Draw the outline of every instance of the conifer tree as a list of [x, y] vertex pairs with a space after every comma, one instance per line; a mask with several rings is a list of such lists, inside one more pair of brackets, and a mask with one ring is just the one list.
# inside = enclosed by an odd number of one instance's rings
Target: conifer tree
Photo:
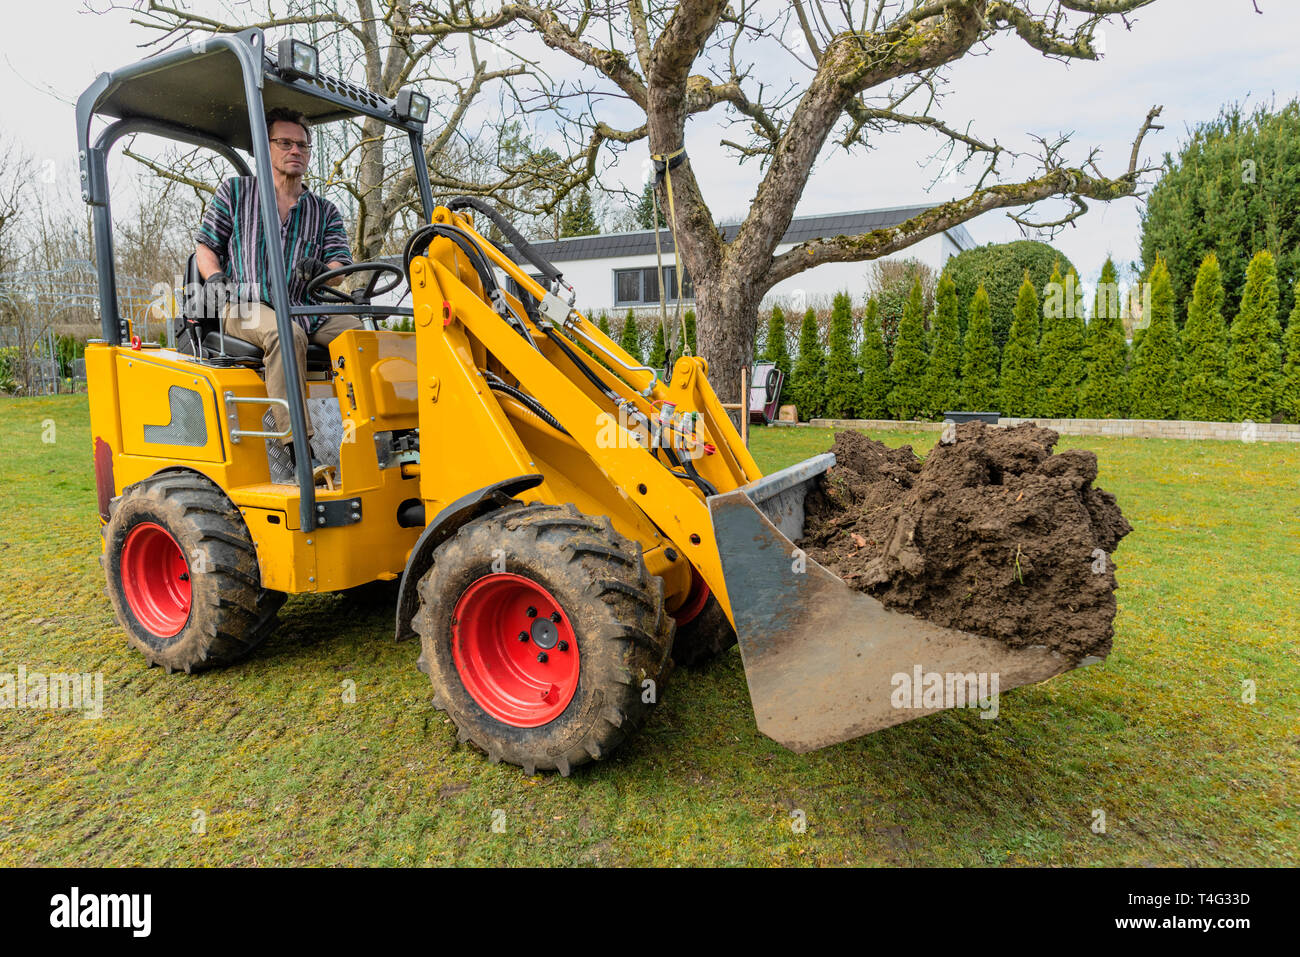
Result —
[[667, 350], [662, 321], [656, 321], [651, 350], [647, 364], [656, 369], [665, 369], [668, 364]]
[[609, 338], [613, 339], [610, 323], [607, 314], [602, 312], [597, 323], [598, 328]]
[[869, 298], [863, 322], [863, 338], [859, 360], [862, 378], [859, 390], [859, 403], [857, 414], [860, 418], [883, 419], [889, 414], [888, 401], [890, 386], [888, 359], [879, 317], [879, 307], [875, 298]]
[[1124, 416], [1127, 406], [1127, 380], [1128, 348], [1123, 323], [1116, 269], [1109, 256], [1102, 269], [1091, 317], [1086, 327], [1084, 353], [1085, 379], [1081, 390], [1078, 415], [1083, 418], [1116, 418]]
[[1300, 423], [1300, 280], [1296, 287], [1295, 306], [1289, 318], [1287, 328], [1283, 338], [1284, 360], [1280, 393], [1279, 409], [1287, 422]]
[[807, 420], [821, 416], [824, 400], [825, 357], [820, 338], [815, 310], [808, 308], [800, 328], [799, 353], [794, 366], [790, 394], [801, 418]]
[[827, 370], [825, 408], [826, 415], [831, 418], [849, 418], [855, 415], [860, 402], [861, 376], [853, 343], [851, 301], [847, 291], [834, 295], [829, 336], [829, 352]]
[[687, 309], [682, 316], [682, 322], [685, 327], [685, 337], [692, 355], [699, 355], [698, 351], [696, 331], [696, 315], [694, 309]]
[[925, 390], [927, 411], [934, 418], [957, 408], [961, 399], [961, 387], [960, 382], [963, 345], [961, 338], [959, 307], [955, 283], [946, 273], [941, 275], [936, 290], [935, 307], [930, 338], [930, 352]]
[[1002, 415], [1015, 417], [1031, 417], [1039, 414], [1039, 365], [1038, 361], [1039, 305], [1035, 288], [1026, 270], [1018, 295], [1007, 343], [1002, 358], [999, 395]]
[[1083, 355], [1084, 341], [1084, 326], [1078, 299], [1078, 276], [1073, 270], [1063, 279], [1057, 265], [1050, 279], [1044, 303], [1039, 368], [1041, 387], [1040, 415], [1055, 418], [1067, 418], [1075, 415], [1078, 407], [1079, 392], [1084, 375]]
[[996, 411], [998, 404], [998, 358], [993, 335], [989, 298], [982, 282], [977, 289], [969, 305], [966, 337], [963, 347], [963, 361], [961, 377], [962, 404], [968, 411]]
[[786, 327], [784, 313], [780, 305], [774, 305], [768, 321], [766, 346], [761, 357], [762, 361], [772, 362], [788, 378], [791, 371], [791, 358], [789, 354], [786, 336]]
[[1232, 414], [1235, 419], [1262, 422], [1269, 422], [1277, 404], [1281, 373], [1280, 327], [1277, 316], [1279, 297], [1275, 261], [1268, 251], [1260, 251], [1249, 263], [1239, 312], [1232, 324], [1228, 363], [1228, 376], [1232, 400]]
[[890, 371], [891, 387], [888, 403], [891, 412], [897, 419], [913, 419], [926, 409], [925, 393], [928, 358], [925, 348], [925, 332], [923, 324], [923, 295], [919, 276], [914, 282], [900, 322]]
[[1150, 276], [1150, 317], [1142, 336], [1134, 350], [1132, 373], [1130, 379], [1130, 404], [1132, 417], [1142, 419], [1172, 419], [1177, 415], [1181, 394], [1181, 367], [1177, 329], [1174, 319], [1174, 297], [1168, 270], [1162, 258], [1157, 258]]
[[1222, 312], [1225, 294], [1218, 257], [1212, 252], [1205, 256], [1198, 271], [1191, 299], [1188, 304], [1188, 315], [1180, 335], [1184, 369], [1179, 416], [1183, 419], [1206, 421], [1226, 421], [1232, 412], [1227, 375], [1228, 335]]
[[633, 310], [629, 309], [627, 313], [620, 338], [620, 345], [627, 353], [639, 363], [643, 361], [642, 357], [639, 331]]

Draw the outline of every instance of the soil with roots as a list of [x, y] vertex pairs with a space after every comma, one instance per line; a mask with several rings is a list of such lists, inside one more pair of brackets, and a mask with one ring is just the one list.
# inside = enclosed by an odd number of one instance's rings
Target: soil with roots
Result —
[[838, 432], [833, 449], [837, 462], [807, 496], [804, 551], [856, 590], [872, 595], [889, 607], [950, 627], [997, 639], [1010, 647], [1045, 645], [1073, 659], [1106, 655], [1111, 647], [1117, 583], [1111, 554], [1131, 528], [1111, 494], [1093, 486], [1098, 467], [1095, 453], [1075, 449], [1053, 454], [1058, 433], [1029, 424], [1004, 429], [975, 422], [958, 425], [950, 441], [938, 443], [922, 463], [908, 445], [894, 450], [856, 431]]

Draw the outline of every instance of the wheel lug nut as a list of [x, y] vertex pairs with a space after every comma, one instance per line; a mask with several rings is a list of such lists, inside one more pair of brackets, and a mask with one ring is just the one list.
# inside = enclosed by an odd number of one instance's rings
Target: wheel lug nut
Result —
[[555, 623], [561, 623], [562, 617], [557, 610], [550, 615], [550, 620]]
[[557, 645], [558, 649], [563, 652], [568, 650], [568, 643], [564, 640], [560, 640]]
[[531, 618], [535, 618], [538, 613], [536, 607], [529, 606], [526, 611], [527, 617]]
[[539, 652], [537, 656], [537, 660], [541, 663], [545, 663], [548, 659], [546, 652]]
[[527, 642], [529, 639], [529, 634], [525, 631], [521, 631], [518, 635], [518, 640], [521, 642]]

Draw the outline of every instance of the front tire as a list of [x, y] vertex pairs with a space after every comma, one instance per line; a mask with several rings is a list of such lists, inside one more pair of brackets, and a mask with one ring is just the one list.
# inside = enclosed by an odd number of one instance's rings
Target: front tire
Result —
[[475, 745], [493, 761], [515, 764], [529, 774], [552, 769], [567, 776], [574, 767], [608, 756], [640, 727], [660, 693], [668, 668], [674, 623], [664, 606], [663, 583], [646, 570], [639, 545], [616, 533], [608, 519], [588, 517], [573, 506], [532, 505], [502, 510], [467, 524], [435, 552], [433, 565], [418, 584], [420, 606], [413, 623], [422, 643], [421, 665], [432, 681], [435, 707], [449, 714], [461, 741]]
[[693, 572], [693, 582], [691, 592], [674, 614], [677, 624], [672, 655], [676, 665], [691, 667], [701, 665], [719, 656], [737, 643], [736, 633], [720, 604], [697, 572]]
[[103, 558], [109, 597], [130, 645], [143, 653], [149, 664], [189, 673], [230, 664], [248, 654], [274, 630], [277, 611], [286, 598], [283, 593], [262, 588], [255, 549], [239, 511], [214, 483], [196, 473], [178, 472], [157, 474], [125, 489], [105, 529], [106, 546]]

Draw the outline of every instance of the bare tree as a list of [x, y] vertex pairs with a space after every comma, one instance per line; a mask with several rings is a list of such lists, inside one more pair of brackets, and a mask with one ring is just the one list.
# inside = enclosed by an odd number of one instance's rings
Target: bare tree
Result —
[[[537, 72], [529, 61], [495, 44], [492, 31], [512, 19], [500, 13], [482, 13], [476, 0], [217, 0], [201, 5], [142, 0], [88, 0], [89, 9], [126, 11], [142, 30], [144, 48], [161, 49], [205, 35], [230, 34], [253, 26], [313, 40], [320, 47], [322, 67], [390, 98], [409, 84], [418, 87], [433, 99], [426, 157], [435, 198], [464, 194], [492, 196], [498, 203], [527, 217], [553, 215], [567, 189], [591, 177], [583, 156], [531, 149], [529, 131], [520, 121], [545, 105], [522, 103], [513, 86], [523, 76]], [[366, 118], [339, 133], [322, 128], [317, 151], [330, 158], [317, 172], [316, 189], [345, 191], [354, 217], [354, 257], [371, 258], [400, 247], [403, 226], [412, 227], [418, 214], [417, 185], [403, 137], [399, 140], [377, 120]], [[135, 155], [160, 174], [172, 176], [201, 192], [214, 188], [212, 169], [191, 176], [171, 162]]]
[[0, 140], [0, 274], [8, 271], [17, 260], [14, 251], [19, 245], [13, 241], [23, 213], [22, 197], [33, 177], [34, 168], [31, 159], [6, 140]]
[[[873, 261], [993, 209], [1020, 209], [1015, 222], [1057, 229], [1084, 214], [1088, 200], [1108, 201], [1135, 195], [1148, 168], [1141, 159], [1142, 141], [1161, 112], [1157, 106], [1141, 122], [1125, 166], [1112, 177], [1100, 172], [1096, 149], [1075, 165], [1066, 160], [1067, 139], [1040, 140], [1033, 154], [1017, 154], [972, 133], [971, 125], [939, 116], [947, 67], [963, 57], [994, 52], [989, 42], [1005, 34], [1058, 61], [1097, 60], [1096, 30], [1110, 19], [1129, 27], [1131, 14], [1154, 0], [799, 0], [777, 6], [748, 0], [682, 0], [674, 4], [560, 0], [506, 4], [499, 15], [507, 34], [522, 27], [581, 65], [584, 81], [545, 91], [558, 112], [582, 130], [591, 149], [647, 141], [650, 154], [668, 158], [684, 149], [687, 118], [721, 107], [741, 135], [722, 141], [743, 161], [759, 161], [763, 174], [749, 212], [732, 240], [725, 241], [687, 160], [672, 170], [678, 248], [694, 284], [699, 318], [699, 342], [721, 394], [734, 399], [741, 366], [752, 353], [759, 301], [774, 284], [825, 262]], [[850, 150], [907, 127], [924, 128], [940, 139], [942, 158], [960, 169], [968, 163], [983, 164], [977, 185], [967, 196], [942, 203], [890, 229], [809, 241], [783, 253], [776, 252], [818, 158], [829, 142]], [[1047, 223], [1033, 224], [1024, 209], [1054, 197], [1070, 201], [1070, 211]], [[773, 62], [783, 57], [791, 73], [774, 83]], [[623, 115], [621, 127], [600, 111]], [[668, 197], [661, 181], [657, 192], [662, 206]], [[585, 169], [595, 170], [595, 158], [584, 156]], [[1013, 173], [1031, 163], [1032, 175]]]

